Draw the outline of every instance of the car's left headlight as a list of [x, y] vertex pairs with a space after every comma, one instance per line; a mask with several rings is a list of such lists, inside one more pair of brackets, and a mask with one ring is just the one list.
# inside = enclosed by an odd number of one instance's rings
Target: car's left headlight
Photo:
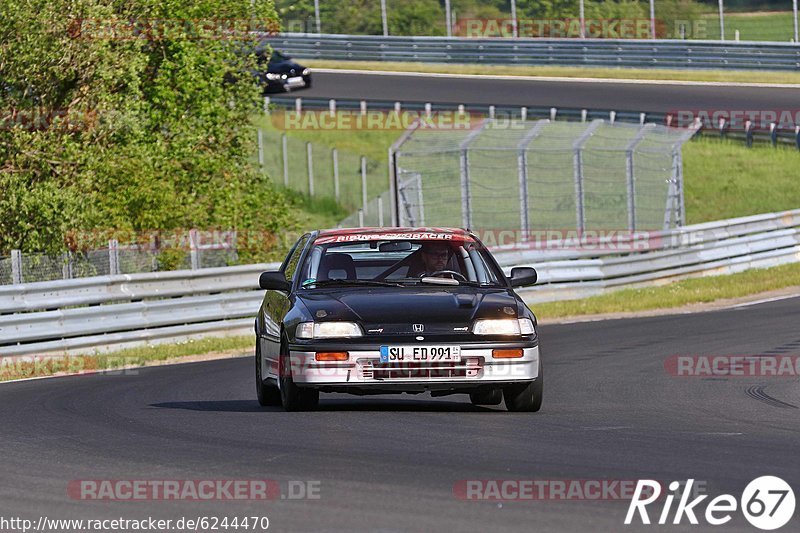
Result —
[[305, 76], [309, 75], [311, 73], [311, 69], [310, 68], [306, 68], [302, 71], [302, 75]]
[[354, 322], [340, 322], [332, 321], [330, 322], [305, 322], [298, 325], [296, 332], [296, 337], [300, 339], [315, 339], [338, 338], [350, 338], [364, 336], [360, 326]]
[[275, 73], [269, 73], [269, 71], [266, 75], [266, 78], [269, 80], [273, 81], [281, 79], [281, 74]]
[[527, 318], [521, 318], [519, 319], [480, 319], [476, 320], [473, 326], [473, 333], [477, 335], [505, 335], [510, 336], [531, 335], [535, 332], [534, 326], [531, 320]]

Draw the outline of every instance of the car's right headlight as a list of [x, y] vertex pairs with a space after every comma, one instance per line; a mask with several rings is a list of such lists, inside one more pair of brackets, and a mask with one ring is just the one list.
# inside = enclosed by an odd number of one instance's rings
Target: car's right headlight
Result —
[[364, 336], [360, 326], [356, 322], [333, 321], [329, 322], [305, 322], [298, 324], [295, 336], [299, 339], [315, 339], [338, 338], [351, 338]]
[[473, 334], [478, 335], [502, 335], [511, 336], [530, 335], [535, 333], [534, 325], [529, 318], [510, 319], [480, 319], [476, 320], [473, 326]]

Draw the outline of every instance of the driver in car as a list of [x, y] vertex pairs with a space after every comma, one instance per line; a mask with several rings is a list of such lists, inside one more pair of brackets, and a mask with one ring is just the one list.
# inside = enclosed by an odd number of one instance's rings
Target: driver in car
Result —
[[425, 242], [421, 247], [418, 254], [418, 260], [411, 264], [408, 275], [410, 277], [419, 277], [432, 274], [438, 271], [447, 270], [456, 270], [450, 266], [451, 248], [446, 242], [433, 242]]

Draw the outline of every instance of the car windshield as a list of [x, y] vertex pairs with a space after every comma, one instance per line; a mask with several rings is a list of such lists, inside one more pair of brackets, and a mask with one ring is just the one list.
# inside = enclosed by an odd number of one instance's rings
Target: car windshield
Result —
[[311, 248], [300, 271], [301, 287], [307, 290], [335, 285], [370, 286], [466, 285], [495, 287], [504, 285], [503, 275], [491, 259], [487, 250], [478, 242], [468, 236], [445, 234], [433, 234], [438, 238], [405, 238], [401, 235], [344, 234], [318, 237]]

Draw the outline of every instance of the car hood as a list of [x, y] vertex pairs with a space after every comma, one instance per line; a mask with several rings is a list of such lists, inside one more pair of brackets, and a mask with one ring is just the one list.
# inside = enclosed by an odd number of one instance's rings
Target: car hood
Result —
[[476, 318], [509, 318], [519, 316], [518, 301], [508, 289], [482, 289], [463, 287], [441, 289], [432, 287], [418, 288], [407, 287], [400, 289], [395, 288], [319, 289], [298, 296], [315, 321], [340, 320], [359, 321], [367, 333], [381, 333], [410, 334], [414, 332], [411, 324], [421, 324], [426, 333], [450, 333], [470, 327]]

